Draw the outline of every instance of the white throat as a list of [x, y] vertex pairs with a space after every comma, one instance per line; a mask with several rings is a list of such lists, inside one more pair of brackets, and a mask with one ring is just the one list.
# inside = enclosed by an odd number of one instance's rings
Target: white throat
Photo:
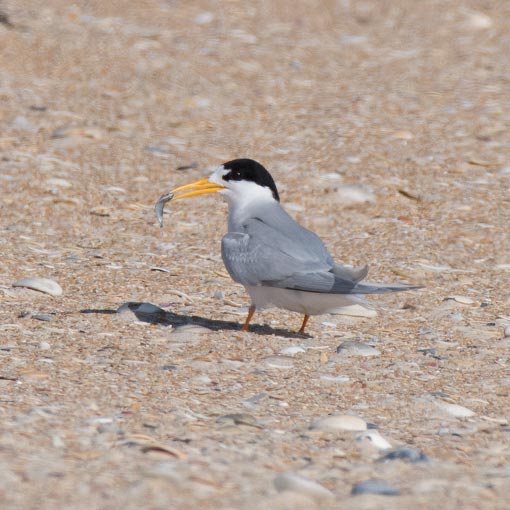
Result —
[[229, 232], [235, 231], [239, 231], [239, 226], [248, 218], [257, 216], [257, 210], [260, 210], [275, 201], [270, 188], [261, 186], [253, 182], [247, 181], [230, 181], [229, 188], [219, 192], [226, 198], [229, 209], [228, 222]]
[[252, 181], [240, 180], [238, 181], [234, 180], [224, 181], [223, 176], [228, 172], [222, 167], [218, 167], [214, 173], [209, 178], [210, 181], [227, 187], [219, 192], [226, 200], [229, 208], [228, 223], [229, 232], [237, 232], [242, 224], [247, 218], [257, 216], [257, 210], [259, 211], [266, 206], [275, 202], [271, 189], [269, 187], [261, 186]]

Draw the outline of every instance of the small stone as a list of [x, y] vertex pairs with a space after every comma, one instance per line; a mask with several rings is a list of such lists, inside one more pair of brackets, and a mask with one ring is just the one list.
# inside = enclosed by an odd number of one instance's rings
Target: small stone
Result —
[[53, 318], [53, 316], [49, 314], [35, 314], [31, 316], [33, 317], [31, 318], [42, 321], [46, 321], [48, 322], [52, 320]]
[[436, 405], [443, 411], [452, 416], [459, 418], [465, 418], [474, 416], [476, 413], [469, 409], [465, 407], [460, 405], [443, 402], [437, 402]]
[[392, 446], [378, 431], [374, 430], [368, 430], [356, 436], [356, 441], [362, 445], [367, 445], [375, 447], [377, 449], [382, 450], [391, 448]]
[[13, 283], [13, 287], [23, 287], [28, 288], [42, 292], [54, 296], [58, 296], [62, 295], [63, 291], [59, 284], [53, 280], [45, 278], [33, 277], [27, 277], [29, 278], [24, 278]]
[[437, 356], [437, 349], [433, 348], [421, 348], [416, 351], [417, 352], [421, 353], [424, 355]]
[[368, 357], [373, 356], [378, 356], [381, 354], [379, 350], [372, 346], [355, 340], [353, 341], [345, 341], [340, 344], [337, 348], [336, 353], [346, 356], [364, 356]]
[[142, 322], [147, 322], [152, 323], [165, 321], [166, 313], [163, 309], [150, 303], [146, 303], [126, 302], [119, 307], [116, 311], [117, 314], [127, 314], [132, 313], [136, 319]]
[[314, 500], [321, 501], [331, 499], [334, 497], [333, 493], [321, 485], [316, 482], [291, 472], [287, 472], [278, 475], [273, 482], [277, 491], [280, 492], [288, 491], [302, 494]]
[[387, 481], [381, 480], [371, 479], [354, 484], [351, 491], [352, 495], [370, 494], [391, 495], [399, 495], [400, 491], [391, 486]]
[[165, 371], [175, 371], [179, 369], [180, 368], [176, 365], [172, 365], [169, 364], [161, 366], [163, 367], [160, 368]]
[[290, 346], [283, 348], [280, 352], [280, 354], [285, 355], [293, 356], [300, 353], [305, 353], [306, 349], [300, 346]]
[[39, 344], [39, 348], [42, 350], [49, 350], [51, 347], [49, 343], [45, 341], [41, 341]]
[[504, 335], [506, 338], [510, 337], [510, 325], [507, 325], [504, 330]]
[[367, 430], [367, 423], [362, 419], [356, 416], [344, 414], [345, 415], [337, 415], [324, 417], [314, 422], [310, 425], [310, 429], [315, 430], [319, 430], [327, 432], [344, 431], [363, 431]]
[[403, 446], [395, 449], [389, 452], [382, 456], [379, 460], [381, 462], [389, 460], [404, 460], [412, 463], [425, 462], [429, 461], [429, 457], [422, 452], [414, 448], [410, 447]]
[[335, 315], [341, 315], [353, 317], [359, 317], [372, 318], [378, 315], [377, 311], [374, 309], [367, 308], [363, 306], [358, 304], [353, 304], [355, 305], [351, 305], [343, 307], [334, 312]]

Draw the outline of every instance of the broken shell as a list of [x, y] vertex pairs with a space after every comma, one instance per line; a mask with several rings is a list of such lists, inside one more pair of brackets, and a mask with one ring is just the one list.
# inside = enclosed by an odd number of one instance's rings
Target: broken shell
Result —
[[367, 430], [367, 423], [362, 419], [356, 416], [350, 415], [336, 415], [334, 416], [328, 416], [318, 420], [310, 425], [310, 429], [330, 432], [339, 431], [363, 431]]
[[38, 291], [54, 296], [58, 296], [62, 295], [63, 291], [61, 287], [58, 283], [53, 280], [45, 278], [33, 277], [27, 277], [29, 278], [24, 278], [13, 283], [13, 287], [23, 287]]

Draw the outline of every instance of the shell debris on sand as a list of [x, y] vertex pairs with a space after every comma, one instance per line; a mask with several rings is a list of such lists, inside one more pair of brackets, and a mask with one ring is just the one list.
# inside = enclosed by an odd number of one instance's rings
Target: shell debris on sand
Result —
[[368, 430], [356, 435], [356, 442], [362, 446], [370, 446], [379, 450], [384, 450], [389, 449], [393, 446], [376, 430]]
[[334, 496], [332, 492], [316, 482], [292, 472], [287, 472], [276, 476], [274, 482], [275, 487], [279, 492], [288, 491], [304, 494], [312, 499], [320, 501], [325, 500], [330, 500], [334, 498]]
[[347, 356], [362, 356], [367, 357], [378, 356], [381, 354], [379, 350], [372, 346], [368, 344], [355, 340], [349, 340], [343, 342], [338, 346], [336, 351], [338, 355]]
[[23, 287], [38, 291], [47, 294], [54, 296], [59, 296], [63, 294], [63, 291], [60, 285], [55, 281], [51, 279], [38, 277], [29, 277], [18, 280], [13, 283], [13, 287]]
[[[474, 0], [470, 2], [343, 0], [313, 2], [130, 2], [0, 1], [1, 76], [0, 81], [0, 400], [0, 509], [314, 510], [507, 509], [510, 501], [509, 404], [510, 303], [509, 186], [510, 61], [508, 57], [510, 1]], [[423, 292], [366, 297], [373, 309], [345, 307], [344, 314], [311, 317], [306, 336], [295, 334], [302, 318], [298, 313], [272, 309], [258, 310], [249, 333], [240, 333], [250, 296], [226, 274], [219, 249], [227, 220], [227, 206], [220, 195], [166, 203], [157, 219], [155, 201], [176, 186], [207, 176], [218, 164], [239, 157], [258, 159], [275, 177], [285, 209], [303, 226], [318, 234], [338, 263], [370, 267], [368, 280], [423, 283]], [[311, 422], [344, 413], [366, 421], [366, 431], [308, 429]], [[52, 279], [64, 289], [59, 297], [11, 284], [28, 276]], [[276, 487], [272, 480], [286, 471], [333, 492], [334, 498], [317, 499], [297, 480]], [[381, 479], [402, 492], [397, 496], [370, 493], [350, 495], [354, 484]], [[334, 352], [347, 341], [366, 343], [380, 352], [376, 357]], [[443, 408], [437, 402], [468, 408]]]
[[312, 430], [316, 430], [326, 432], [351, 431], [362, 431], [367, 430], [367, 423], [362, 419], [354, 415], [343, 414], [339, 415], [329, 416], [316, 420], [308, 427]]

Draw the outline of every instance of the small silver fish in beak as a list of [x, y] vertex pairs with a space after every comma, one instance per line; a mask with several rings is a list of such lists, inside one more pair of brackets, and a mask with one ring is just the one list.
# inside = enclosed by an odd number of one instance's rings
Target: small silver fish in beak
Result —
[[197, 196], [204, 194], [213, 193], [224, 189], [226, 187], [213, 182], [205, 178], [193, 183], [181, 186], [161, 196], [155, 205], [155, 212], [161, 228], [163, 225], [163, 214], [165, 205], [168, 201]]
[[163, 226], [163, 216], [164, 208], [167, 202], [172, 200], [174, 196], [174, 193], [170, 192], [161, 196], [157, 202], [156, 203], [154, 208], [156, 215], [157, 218], [161, 229]]

